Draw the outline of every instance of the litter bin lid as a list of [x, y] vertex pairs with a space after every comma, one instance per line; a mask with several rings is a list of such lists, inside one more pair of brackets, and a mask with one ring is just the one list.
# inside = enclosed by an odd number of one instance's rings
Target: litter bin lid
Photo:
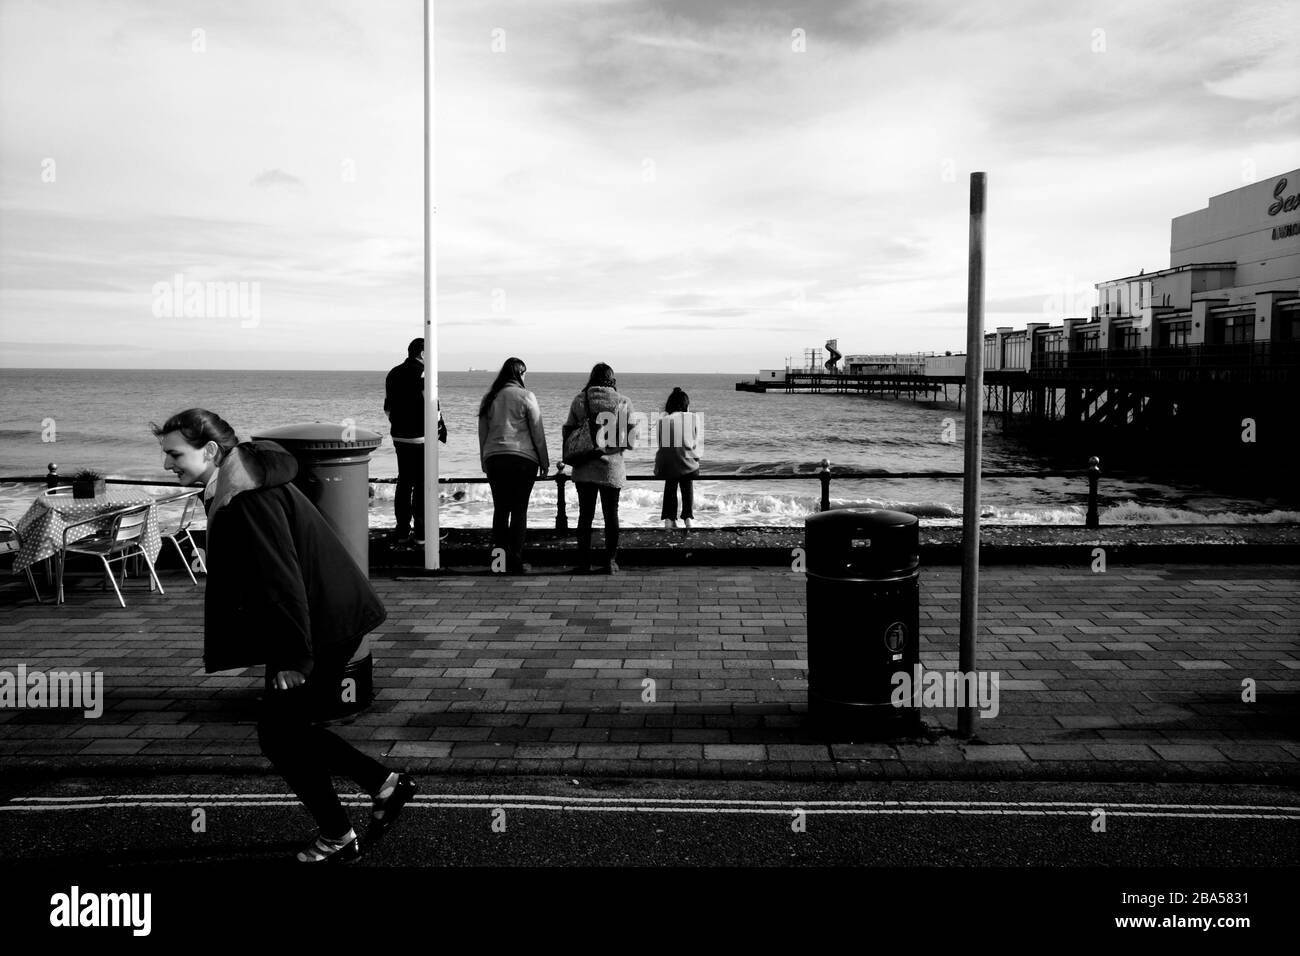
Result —
[[835, 509], [810, 516], [805, 521], [806, 568], [810, 572], [830, 577], [863, 578], [892, 577], [908, 574], [919, 566], [919, 519], [912, 514], [882, 509]]
[[292, 453], [338, 451], [364, 451], [378, 447], [382, 441], [381, 434], [359, 426], [346, 426], [337, 422], [316, 422], [280, 426], [262, 431], [252, 437], [276, 442]]

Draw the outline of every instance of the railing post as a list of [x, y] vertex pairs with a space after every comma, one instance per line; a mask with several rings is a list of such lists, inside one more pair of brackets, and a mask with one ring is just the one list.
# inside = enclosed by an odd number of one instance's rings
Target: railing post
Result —
[[1098, 486], [1100, 471], [1100, 460], [1096, 455], [1089, 458], [1088, 469], [1089, 494], [1086, 518], [1085, 524], [1087, 528], [1099, 528], [1098, 497]]
[[557, 512], [555, 522], [555, 529], [559, 531], [568, 532], [568, 526], [565, 496], [565, 482], [567, 478], [562, 464], [557, 467], [557, 472], [555, 477], [557, 492]]
[[830, 478], [829, 463], [828, 459], [823, 459], [821, 463], [821, 469], [819, 473], [819, 477], [821, 484], [821, 495], [820, 510], [824, 512], [830, 510]]
[[57, 486], [59, 479], [57, 463], [49, 463], [47, 466], [47, 474], [46, 479], [47, 489], [51, 489]]

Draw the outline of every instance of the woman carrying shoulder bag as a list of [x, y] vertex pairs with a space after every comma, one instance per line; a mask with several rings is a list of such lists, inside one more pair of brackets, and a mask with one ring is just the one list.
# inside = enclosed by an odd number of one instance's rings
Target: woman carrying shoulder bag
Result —
[[621, 490], [626, 485], [626, 470], [622, 452], [634, 443], [631, 421], [632, 403], [617, 391], [613, 370], [608, 364], [599, 363], [593, 367], [587, 385], [572, 401], [568, 418], [561, 429], [568, 449], [570, 435], [579, 429], [592, 429], [605, 443], [592, 457], [573, 465], [573, 477], [579, 501], [578, 546], [577, 566], [570, 573], [585, 574], [590, 572], [590, 555], [592, 531], [596, 502], [599, 496], [604, 519], [605, 545], [605, 563], [599, 573], [618, 573], [617, 555], [619, 536], [618, 507]]

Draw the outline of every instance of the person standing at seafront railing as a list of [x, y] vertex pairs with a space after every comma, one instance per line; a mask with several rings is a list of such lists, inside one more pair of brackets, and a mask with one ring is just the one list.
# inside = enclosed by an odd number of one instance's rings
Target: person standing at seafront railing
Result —
[[506, 552], [505, 574], [524, 575], [523, 551], [527, 527], [527, 511], [534, 482], [539, 475], [544, 478], [549, 468], [549, 457], [539, 405], [533, 393], [525, 387], [526, 364], [520, 359], [511, 357], [504, 362], [493, 384], [479, 405], [478, 428], [481, 465], [488, 479], [493, 501], [492, 547]]
[[319, 724], [339, 701], [347, 663], [365, 635], [387, 619], [385, 606], [345, 545], [307, 497], [292, 482], [298, 470], [295, 458], [277, 443], [261, 440], [240, 443], [230, 424], [209, 410], [194, 408], [174, 415], [153, 429], [164, 455], [164, 468], [175, 473], [181, 486], [202, 485], [207, 524], [203, 657], [206, 673], [265, 664], [265, 686], [257, 726], [260, 749], [317, 821], [318, 838], [296, 855], [299, 862], [349, 861], [360, 855], [359, 841], [333, 787], [332, 771], [351, 778], [374, 798], [368, 843], [386, 831], [417, 789], [411, 776], [391, 770]]
[[665, 413], [657, 422], [657, 449], [653, 474], [666, 480], [661, 515], [665, 527], [675, 528], [678, 515], [677, 491], [681, 492], [681, 517], [686, 529], [690, 529], [693, 516], [693, 481], [699, 474], [700, 415], [689, 411], [690, 397], [680, 388], [674, 388], [665, 405]]
[[580, 428], [593, 427], [602, 445], [600, 454], [573, 466], [573, 479], [579, 500], [578, 543], [577, 563], [572, 573], [585, 574], [590, 572], [590, 549], [596, 501], [599, 496], [604, 519], [605, 563], [599, 572], [610, 574], [618, 572], [617, 555], [619, 536], [618, 506], [621, 489], [627, 484], [623, 450], [635, 445], [636, 429], [631, 402], [617, 391], [614, 373], [609, 364], [599, 363], [593, 367], [587, 385], [572, 401], [568, 417], [561, 430], [567, 447], [570, 434]]
[[[398, 473], [394, 497], [395, 527], [393, 542], [394, 547], [424, 544], [424, 338], [417, 338], [408, 343], [408, 356], [403, 363], [391, 369], [386, 378], [384, 410], [391, 424], [391, 436], [398, 461]], [[447, 430], [438, 405], [438, 441], [447, 443]]]

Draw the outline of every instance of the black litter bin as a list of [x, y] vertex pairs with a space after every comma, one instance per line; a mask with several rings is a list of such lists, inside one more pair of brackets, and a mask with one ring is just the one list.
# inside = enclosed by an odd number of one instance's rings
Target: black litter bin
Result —
[[836, 741], [919, 735], [922, 726], [916, 707], [894, 705], [895, 673], [907, 673], [910, 682], [919, 659], [919, 521], [914, 515], [889, 510], [837, 509], [810, 516], [805, 523], [805, 543], [808, 650], [809, 714], [814, 730]]
[[[368, 575], [369, 529], [369, 480], [368, 469], [371, 453], [383, 441], [378, 433], [367, 429], [328, 422], [316, 422], [275, 427], [251, 437], [275, 442], [295, 456], [299, 467], [294, 483], [317, 508], [342, 541], [364, 574]], [[338, 696], [338, 710], [329, 716], [339, 717], [353, 714], [367, 706], [373, 698], [373, 673], [368, 634], [346, 666]]]

